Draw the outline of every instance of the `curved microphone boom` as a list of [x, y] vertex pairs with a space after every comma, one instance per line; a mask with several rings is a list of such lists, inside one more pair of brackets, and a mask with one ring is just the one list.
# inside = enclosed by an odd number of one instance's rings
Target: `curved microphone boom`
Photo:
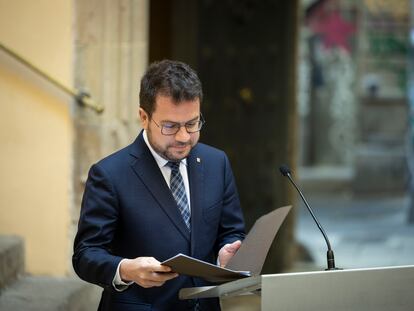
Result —
[[324, 238], [327, 245], [328, 250], [327, 251], [327, 263], [328, 267], [324, 270], [338, 270], [335, 266], [334, 254], [332, 249], [328, 238], [324, 230], [319, 222], [316, 217], [313, 211], [309, 205], [303, 194], [292, 178], [290, 168], [286, 165], [282, 165], [279, 169], [282, 175], [288, 178], [298, 192], [306, 206], [317, 226], [321, 232]]

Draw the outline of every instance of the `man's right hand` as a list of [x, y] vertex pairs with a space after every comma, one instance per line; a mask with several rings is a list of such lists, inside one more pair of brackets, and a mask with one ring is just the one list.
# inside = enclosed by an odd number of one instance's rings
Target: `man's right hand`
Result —
[[159, 261], [152, 257], [138, 257], [134, 259], [126, 259], [121, 263], [119, 271], [121, 279], [126, 282], [130, 282], [132, 281], [145, 288], [156, 287], [162, 286], [165, 282], [178, 276], [178, 274], [171, 271], [171, 268], [161, 265]]

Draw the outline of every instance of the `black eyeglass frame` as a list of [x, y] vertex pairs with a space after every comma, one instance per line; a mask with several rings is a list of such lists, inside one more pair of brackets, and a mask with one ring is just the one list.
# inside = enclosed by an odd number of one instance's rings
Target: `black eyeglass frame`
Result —
[[[175, 122], [169, 122], [173, 125], [169, 128], [170, 130], [175, 129], [175, 133], [165, 133], [164, 130], [167, 126], [162, 124], [161, 125], [156, 122], [153, 118], [150, 118], [151, 122], [152, 120], [156, 126], [160, 128], [162, 134], [166, 136], [170, 136], [175, 135], [180, 131], [181, 127], [185, 126], [186, 131], [190, 134], [199, 132], [202, 128], [206, 122], [202, 114], [200, 112], [199, 120], [195, 121], [189, 121], [181, 123]], [[191, 122], [192, 123], [194, 122], [198, 122], [199, 124], [196, 130], [189, 130], [188, 125], [189, 127]]]

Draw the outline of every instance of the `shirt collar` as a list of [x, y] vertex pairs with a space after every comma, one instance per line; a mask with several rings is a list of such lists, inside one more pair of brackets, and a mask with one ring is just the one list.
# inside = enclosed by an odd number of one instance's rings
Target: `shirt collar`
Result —
[[[164, 167], [169, 161], [160, 156], [152, 147], [148, 139], [147, 132], [145, 129], [143, 132], [143, 138], [150, 151], [157, 163], [160, 168]], [[180, 162], [182, 163], [186, 165], [187, 165], [187, 159], [185, 158]]]

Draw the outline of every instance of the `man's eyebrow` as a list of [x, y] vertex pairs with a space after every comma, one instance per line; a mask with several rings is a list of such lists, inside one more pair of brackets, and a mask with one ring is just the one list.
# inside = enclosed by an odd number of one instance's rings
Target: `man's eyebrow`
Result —
[[[182, 123], [187, 123], [191, 122], [196, 121], [199, 119], [201, 119], [201, 114], [197, 116], [192, 119], [189, 120]], [[178, 122], [167, 120], [163, 120], [159, 122], [168, 123], [180, 124], [180, 122]]]
[[199, 119], [201, 119], [201, 115], [200, 115], [196, 117], [186, 122], [186, 123], [198, 120]]

